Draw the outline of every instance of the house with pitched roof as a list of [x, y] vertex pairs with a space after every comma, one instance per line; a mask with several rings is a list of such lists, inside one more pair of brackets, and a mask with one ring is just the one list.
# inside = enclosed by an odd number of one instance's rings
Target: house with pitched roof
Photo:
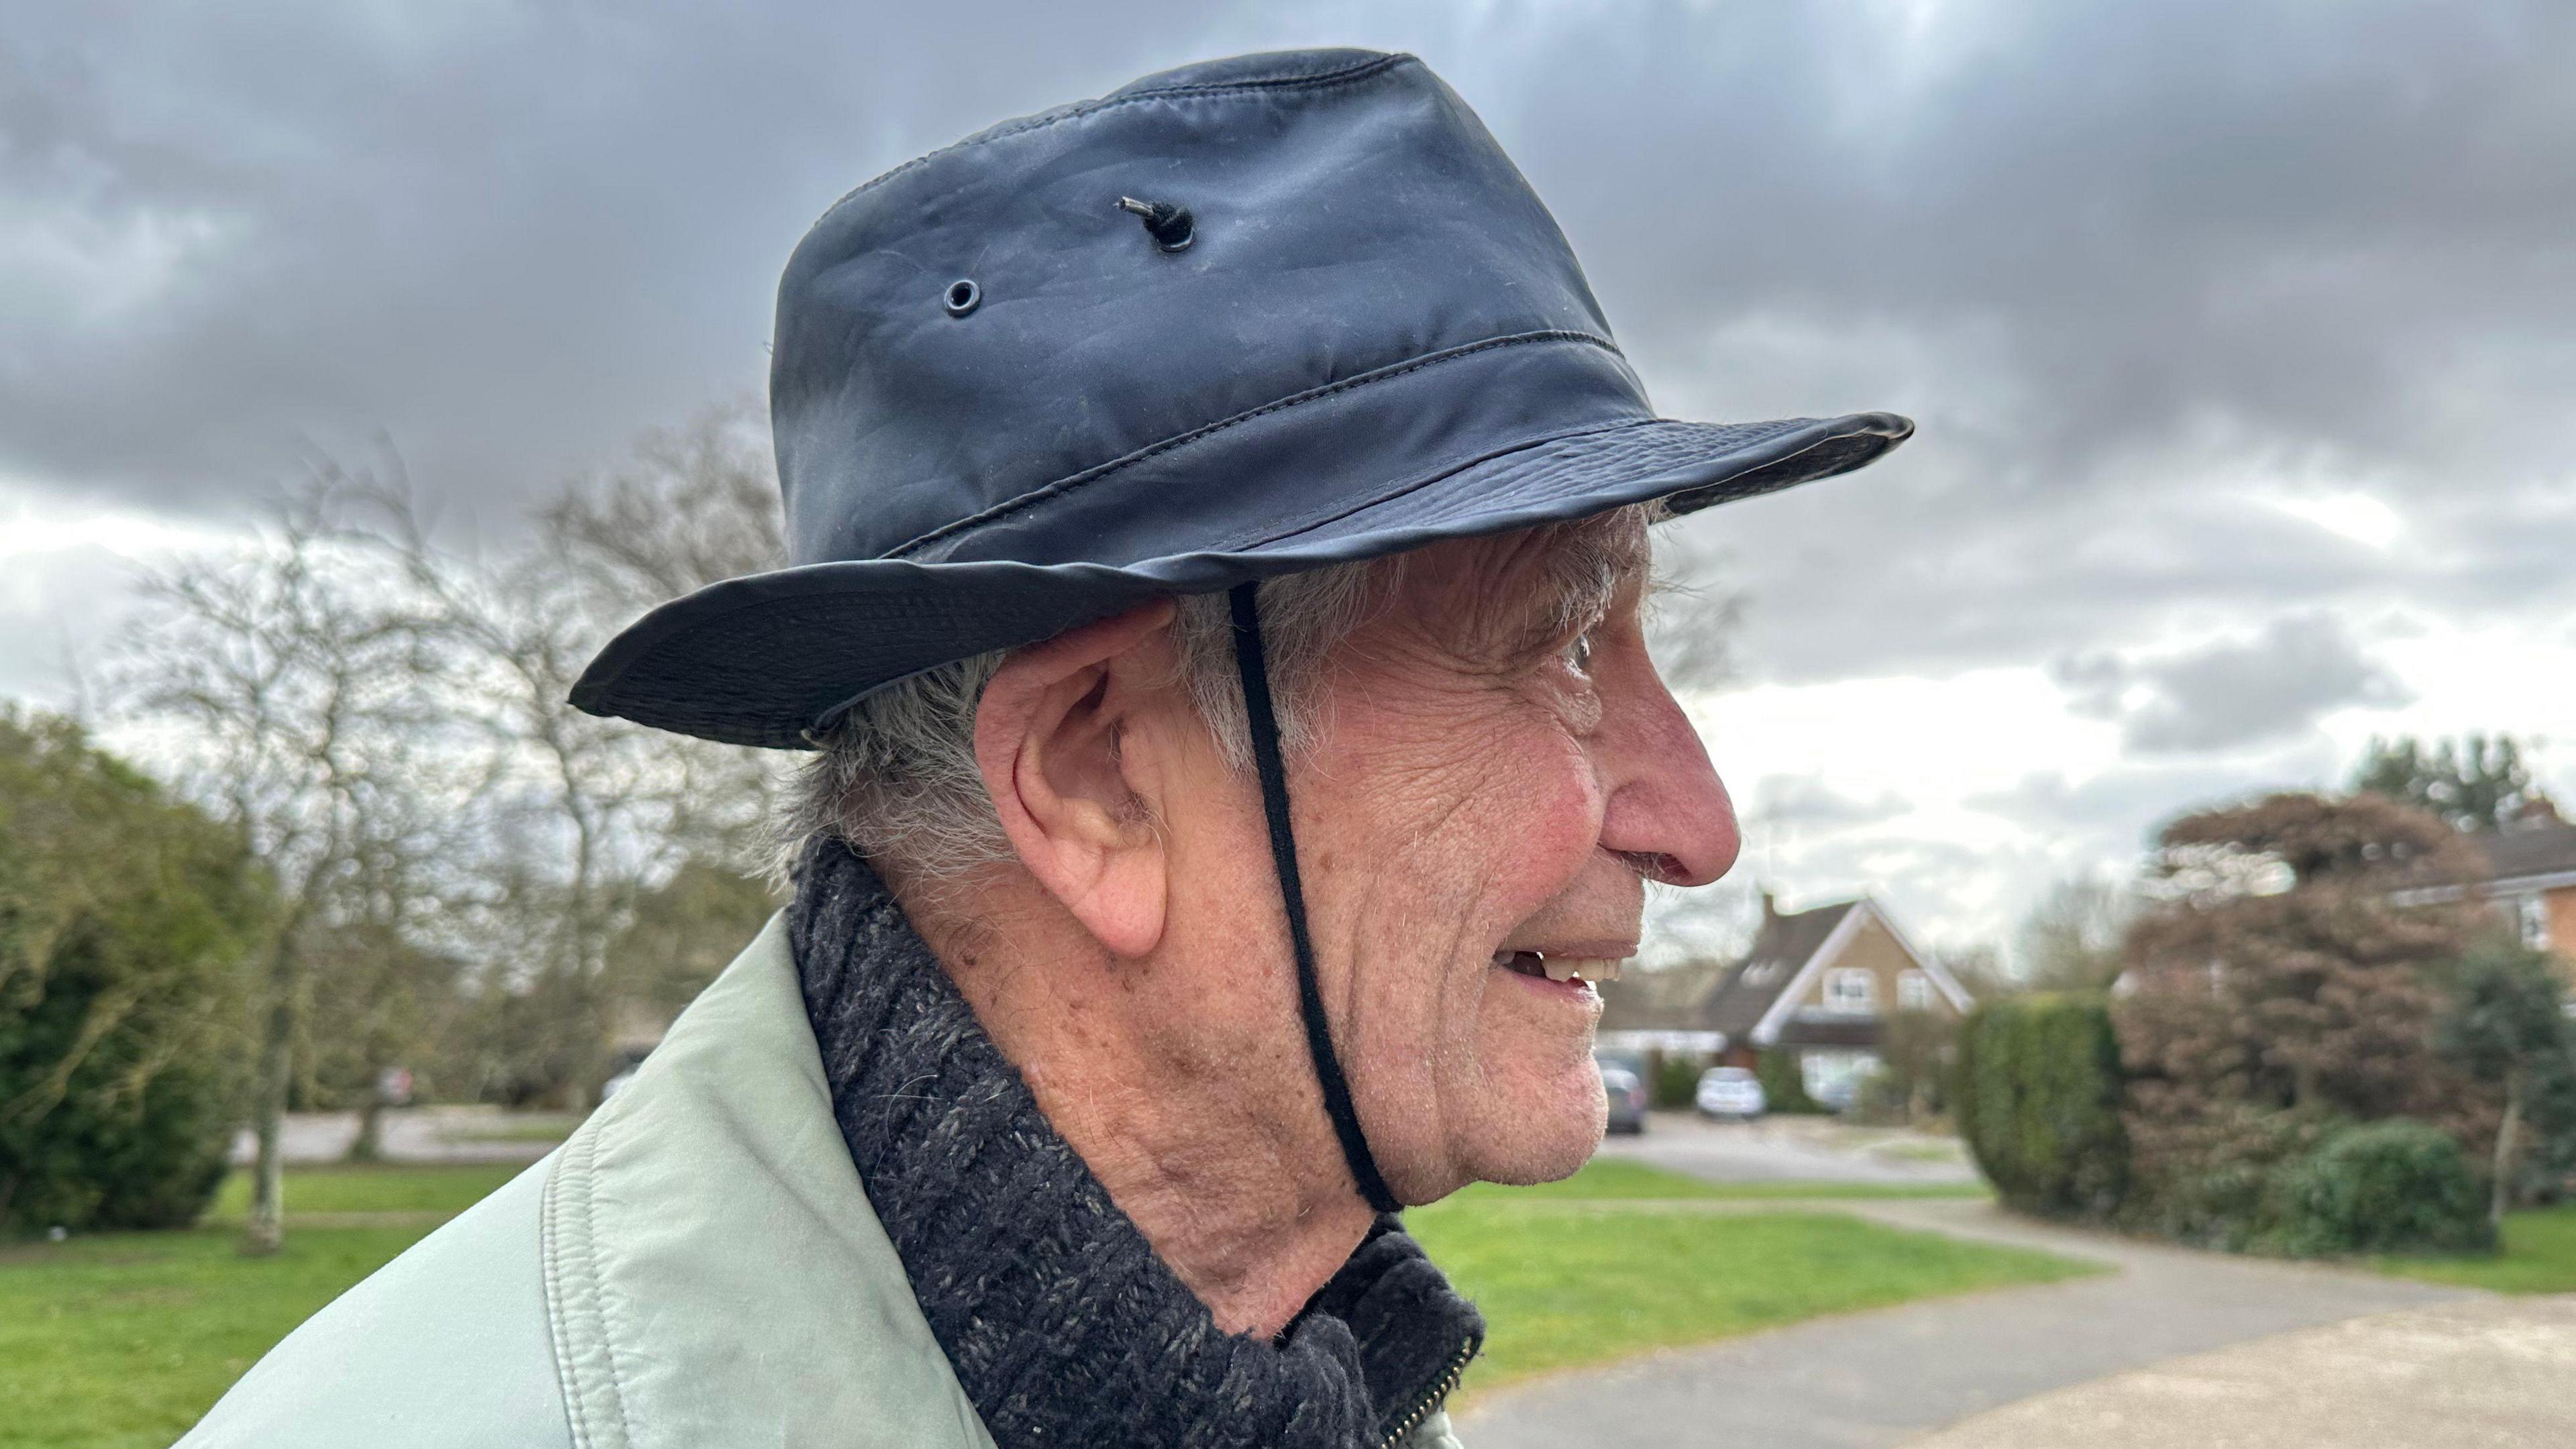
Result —
[[[1954, 1017], [1971, 1007], [1974, 1000], [1937, 958], [1917, 948], [1883, 905], [1869, 895], [1785, 914], [1766, 891], [1761, 923], [1746, 954], [1714, 971], [1655, 983], [1624, 980], [1609, 984], [1599, 1039], [1605, 1048], [1704, 1055], [1719, 1063], [1752, 1067], [1766, 1053], [1784, 1053], [1794, 1060], [1808, 1094], [1821, 1102], [1846, 1103], [1856, 1082], [1878, 1066], [1889, 1020], [1898, 1013], [1919, 1011]], [[1672, 1000], [1677, 985], [1687, 994]]]
[[2488, 863], [2486, 876], [2476, 889], [2510, 920], [2525, 945], [2554, 953], [2565, 967], [2572, 985], [2576, 985], [2576, 825], [2566, 824], [2551, 812], [2475, 838]]

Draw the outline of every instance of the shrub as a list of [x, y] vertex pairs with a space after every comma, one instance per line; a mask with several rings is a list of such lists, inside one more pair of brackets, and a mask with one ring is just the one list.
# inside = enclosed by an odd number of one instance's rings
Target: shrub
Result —
[[237, 965], [260, 908], [236, 838], [85, 741], [71, 724], [0, 714], [0, 1231], [181, 1226], [200, 1212], [221, 1174], [229, 1134], [232, 1036], [240, 1024]]
[[2096, 1219], [2109, 1217], [2119, 1207], [2129, 1182], [2129, 1149], [2120, 1116], [2123, 1075], [2106, 1003], [2093, 996], [2040, 995], [1994, 1001], [1977, 1007], [1960, 1029], [1950, 1104], [1961, 1135], [2001, 1199], [2018, 1210], [2050, 1216]]
[[1764, 1090], [1766, 1111], [1793, 1114], [1820, 1114], [1828, 1110], [1808, 1096], [1804, 1087], [1803, 1076], [1794, 1053], [1786, 1050], [1769, 1050], [1758, 1054], [1755, 1067], [1757, 1079]]
[[2491, 1250], [2496, 1242], [2481, 1190], [2455, 1138], [2435, 1127], [2411, 1120], [2393, 1119], [2352, 1127], [2332, 1136], [2285, 1174], [2281, 1189], [2280, 1247], [2299, 1256], [2384, 1252], [2451, 1252]]
[[2349, 1128], [2349, 1120], [2318, 1111], [2274, 1109], [2233, 1102], [2179, 1107], [2170, 1082], [2131, 1079], [2125, 1119], [2130, 1145], [2130, 1189], [2119, 1218], [2124, 1226], [2196, 1246], [2234, 1251], [2282, 1247], [2280, 1229], [2285, 1213], [2280, 1189], [2288, 1174], [2328, 1138]]
[[1650, 1103], [1657, 1109], [1689, 1109], [1694, 1105], [1697, 1083], [1704, 1069], [1698, 1058], [1685, 1052], [1657, 1055], [1649, 1078]]

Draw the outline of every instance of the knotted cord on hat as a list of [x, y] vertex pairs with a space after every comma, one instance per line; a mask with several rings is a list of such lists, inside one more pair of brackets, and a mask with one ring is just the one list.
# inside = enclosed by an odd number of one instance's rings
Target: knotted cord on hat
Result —
[[1321, 994], [1291, 828], [1285, 772], [1258, 617], [1257, 583], [1245, 582], [1230, 590], [1235, 651], [1276, 873], [1286, 912], [1297, 977], [1300, 1009], [1307, 1042], [1327, 1111], [1355, 1184], [1373, 1209], [1386, 1214], [1401, 1209], [1379, 1171], [1358, 1119], [1333, 1044]]

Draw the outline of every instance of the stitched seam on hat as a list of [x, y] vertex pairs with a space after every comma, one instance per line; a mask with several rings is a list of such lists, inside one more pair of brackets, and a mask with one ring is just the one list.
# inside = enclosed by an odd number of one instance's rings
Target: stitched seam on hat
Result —
[[1356, 502], [1337, 502], [1314, 509], [1289, 521], [1274, 522], [1266, 532], [1240, 532], [1205, 547], [1208, 552], [1232, 552], [1269, 547], [1373, 507], [1400, 499], [1471, 469], [1560, 444], [1608, 433], [1671, 422], [1658, 417], [1623, 419], [1564, 432], [1552, 433], [1447, 465], [1377, 496]]
[[[1507, 457], [1615, 431], [1651, 426], [1702, 428], [1712, 426], [1657, 418], [1647, 418], [1607, 424], [1549, 437], [1468, 462], [1421, 479], [1376, 498], [1328, 512], [1316, 511], [1302, 521], [1260, 538], [1239, 536], [1218, 547], [1223, 551], [1238, 551], [1271, 547], [1363, 511], [1408, 496], [1465, 470]], [[1767, 432], [1757, 432], [1736, 441], [1739, 448], [1765, 444], [1829, 420], [1791, 419], [1774, 422]], [[1837, 432], [1783, 457], [1749, 465], [1740, 473], [1698, 488], [1719, 488], [1745, 474], [1775, 468], [1835, 440], [1856, 435]]]
[[951, 154], [1144, 101], [1245, 93], [1324, 89], [1360, 81], [1419, 58], [1399, 52], [1338, 70], [1301, 76], [1177, 87], [1138, 92], [1076, 104], [1066, 109], [970, 137], [901, 164], [851, 190], [826, 209], [816, 226], [850, 201], [914, 169]]
[[1553, 341], [1580, 342], [1618, 354], [1611, 341], [1588, 333], [1557, 329], [1510, 335], [1452, 348], [1295, 394], [1162, 441], [1092, 469], [1049, 484], [969, 516], [934, 528], [879, 555], [883, 559], [899, 559], [927, 544], [982, 525], [1041, 502], [1064, 496], [1114, 473], [1235, 426], [1374, 383], [1388, 381], [1445, 362], [1503, 347]]

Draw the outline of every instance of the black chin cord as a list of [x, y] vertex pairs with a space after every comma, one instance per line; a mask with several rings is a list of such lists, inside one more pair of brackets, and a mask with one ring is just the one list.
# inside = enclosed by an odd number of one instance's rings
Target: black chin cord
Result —
[[1379, 1171], [1357, 1117], [1335, 1051], [1320, 992], [1289, 815], [1287, 785], [1259, 624], [1255, 582], [1235, 586], [1230, 593], [1235, 648], [1255, 764], [1261, 786], [1269, 839], [1289, 925], [1304, 1030], [1324, 1102], [1355, 1185], [1374, 1210], [1387, 1214], [1400, 1209]]

